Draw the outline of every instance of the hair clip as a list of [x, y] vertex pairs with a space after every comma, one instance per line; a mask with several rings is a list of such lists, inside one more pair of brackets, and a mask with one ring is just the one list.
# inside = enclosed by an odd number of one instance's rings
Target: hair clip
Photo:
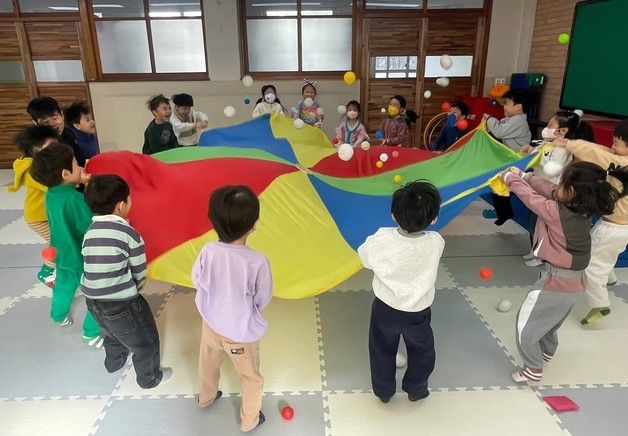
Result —
[[303, 79], [306, 85], [312, 85], [314, 86], [317, 82], [315, 80]]

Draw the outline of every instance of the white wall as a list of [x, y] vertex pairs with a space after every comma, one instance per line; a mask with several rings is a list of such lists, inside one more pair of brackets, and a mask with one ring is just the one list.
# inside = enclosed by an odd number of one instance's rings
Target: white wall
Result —
[[222, 81], [226, 81], [233, 80], [239, 77], [240, 73], [239, 40], [237, 4], [236, 0], [203, 0], [205, 20], [205, 38], [207, 54], [209, 61], [209, 72], [211, 80]]
[[536, 0], [493, 0], [493, 5], [485, 77], [484, 95], [487, 95], [490, 88], [493, 84], [496, 77], [505, 77], [509, 83], [511, 73], [519, 72], [527, 72], [533, 33], [536, 5]]

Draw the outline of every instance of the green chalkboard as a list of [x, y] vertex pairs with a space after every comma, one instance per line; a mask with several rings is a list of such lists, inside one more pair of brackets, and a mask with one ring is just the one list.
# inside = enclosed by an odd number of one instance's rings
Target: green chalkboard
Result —
[[569, 50], [560, 103], [562, 108], [581, 109], [586, 112], [621, 117], [628, 117], [628, 0], [592, 0], [580, 2], [576, 5]]

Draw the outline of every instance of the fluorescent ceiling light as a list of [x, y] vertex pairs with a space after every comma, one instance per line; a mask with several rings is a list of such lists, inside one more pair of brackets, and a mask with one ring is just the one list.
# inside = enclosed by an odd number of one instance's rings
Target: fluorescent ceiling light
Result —
[[266, 16], [296, 16], [297, 14], [296, 10], [292, 11], [266, 11]]
[[375, 7], [392, 8], [420, 8], [420, 5], [410, 4], [392, 3], [383, 3], [369, 2], [366, 7], [372, 7], [377, 6]]
[[181, 2], [177, 3], [150, 3], [149, 5], [152, 7], [169, 7], [190, 6], [199, 6], [199, 2]]
[[49, 9], [57, 11], [78, 11], [78, 7], [72, 7], [54, 6], [49, 6], [48, 9]]
[[96, 8], [124, 8], [124, 6], [119, 4], [94, 4], [93, 7]]

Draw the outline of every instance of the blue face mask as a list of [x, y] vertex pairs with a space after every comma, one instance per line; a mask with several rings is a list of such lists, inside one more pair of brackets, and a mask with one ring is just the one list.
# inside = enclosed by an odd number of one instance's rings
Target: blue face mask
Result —
[[447, 115], [445, 125], [448, 127], [455, 127], [457, 122], [456, 114], [452, 112]]

